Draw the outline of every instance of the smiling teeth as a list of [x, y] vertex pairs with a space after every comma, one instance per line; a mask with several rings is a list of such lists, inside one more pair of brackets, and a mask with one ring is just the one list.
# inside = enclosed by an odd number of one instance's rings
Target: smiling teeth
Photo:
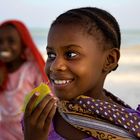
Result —
[[70, 82], [70, 80], [54, 80], [54, 83], [57, 84], [65, 84]]
[[10, 52], [4, 51], [2, 52], [0, 52], [0, 55], [5, 57], [9, 57], [11, 55]]

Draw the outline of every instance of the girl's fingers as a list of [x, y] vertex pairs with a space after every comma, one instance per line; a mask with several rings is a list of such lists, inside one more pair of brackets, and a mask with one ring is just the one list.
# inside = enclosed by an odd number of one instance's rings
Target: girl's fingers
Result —
[[43, 128], [45, 123], [45, 120], [48, 119], [48, 115], [52, 109], [54, 105], [56, 102], [54, 99], [51, 99], [45, 107], [41, 114], [40, 115], [37, 121], [38, 123], [39, 121], [38, 126], [39, 128]]
[[51, 123], [53, 117], [56, 111], [57, 105], [57, 103], [55, 103], [51, 109], [45, 121], [44, 126], [44, 131], [47, 132], [49, 131], [49, 127]]
[[33, 122], [37, 121], [40, 115], [41, 114], [42, 114], [43, 109], [44, 111], [45, 106], [48, 106], [48, 104], [50, 101], [51, 100], [54, 98], [50, 95], [46, 95], [43, 99], [37, 106], [34, 110], [32, 114], [32, 121], [35, 121]]
[[[24, 116], [24, 122], [26, 122], [25, 127], [26, 125], [26, 129], [27, 128], [33, 129], [32, 128], [39, 130], [44, 130], [44, 125], [46, 130], [49, 130], [50, 124], [53, 117], [55, 113], [56, 107], [56, 103], [58, 99], [55, 97], [50, 95], [46, 95], [38, 105], [34, 108], [35, 103], [39, 95], [39, 93], [38, 95], [37, 93], [33, 95], [27, 105]], [[48, 131], [44, 131], [47, 133], [48, 133]], [[48, 126], [45, 126], [46, 125]]]
[[26, 118], [30, 116], [32, 112], [33, 108], [34, 105], [40, 93], [38, 92], [36, 92], [31, 98], [26, 107], [24, 115], [24, 118]]

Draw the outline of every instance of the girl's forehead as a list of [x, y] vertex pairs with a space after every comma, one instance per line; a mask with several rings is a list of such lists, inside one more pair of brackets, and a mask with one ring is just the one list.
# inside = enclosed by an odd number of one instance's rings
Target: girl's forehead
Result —
[[48, 37], [48, 44], [49, 46], [53, 46], [57, 44], [61, 44], [62, 42], [63, 46], [67, 45], [67, 43], [70, 44], [77, 44], [79, 45], [84, 44], [88, 42], [93, 43], [95, 43], [97, 40], [96, 36], [94, 36], [86, 32], [83, 28], [84, 27], [79, 26], [75, 26], [72, 24], [65, 25], [61, 24], [62, 25], [58, 25], [52, 26], [49, 32]]
[[52, 27], [50, 31], [48, 36], [48, 40], [47, 49], [58, 50], [63, 50], [63, 51], [68, 49], [69, 50], [83, 51], [85, 52], [90, 51], [95, 51], [93, 50], [99, 47], [99, 44], [96, 38], [95, 38], [91, 35], [87, 33], [83, 33], [85, 32], [81, 29], [82, 28], [77, 26], [77, 27], [68, 25], [62, 26], [62, 25], [57, 26], [59, 25]]
[[13, 30], [17, 30], [16, 29], [13, 25], [7, 24], [5, 25], [0, 26], [0, 30], [11, 30], [9, 31]]
[[48, 41], [53, 41], [57, 39], [64, 40], [76, 40], [81, 38], [85, 38], [92, 37], [91, 35], [87, 33], [83, 27], [81, 26], [70, 24], [63, 24], [65, 25], [61, 24], [57, 24], [59, 25], [55, 25], [51, 27], [48, 35]]
[[69, 26], [70, 27], [66, 26], [60, 26], [62, 27], [58, 26], [60, 27], [56, 26], [58, 27], [53, 27], [50, 31], [48, 37], [48, 41], [49, 45], [51, 42], [52, 46], [54, 44], [63, 44], [63, 46], [67, 45], [68, 42], [68, 44], [72, 44], [74, 43], [75, 45], [75, 42], [79, 42], [81, 39], [82, 38], [83, 38], [81, 31], [79, 29]]
[[81, 38], [83, 38], [95, 40], [104, 43], [102, 42], [104, 39], [103, 40], [104, 36], [99, 30], [97, 30], [94, 26], [92, 29], [87, 27], [87, 26], [80, 24], [69, 23], [67, 24], [56, 24], [51, 27], [48, 35], [48, 39], [58, 37], [59, 39], [60, 35], [62, 37], [61, 35], [65, 35], [63, 37], [63, 39], [68, 37], [69, 38], [71, 37], [72, 39], [72, 37], [76, 39], [83, 37]]
[[0, 36], [8, 35], [13, 36], [19, 36], [19, 34], [17, 30], [17, 29], [10, 25], [5, 25], [1, 27], [0, 28]]

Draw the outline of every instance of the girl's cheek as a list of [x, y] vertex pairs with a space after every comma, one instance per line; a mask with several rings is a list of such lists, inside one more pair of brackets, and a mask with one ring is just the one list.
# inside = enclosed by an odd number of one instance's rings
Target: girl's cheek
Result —
[[48, 65], [46, 61], [45, 68], [44, 69], [46, 74], [48, 74], [48, 66], [46, 65]]

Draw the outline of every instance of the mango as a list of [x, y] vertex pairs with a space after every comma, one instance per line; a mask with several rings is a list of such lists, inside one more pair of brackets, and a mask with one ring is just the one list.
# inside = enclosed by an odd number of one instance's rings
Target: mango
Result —
[[31, 92], [26, 95], [24, 99], [24, 103], [22, 108], [22, 112], [25, 112], [26, 107], [30, 99], [33, 95], [34, 93], [39, 92], [40, 94], [37, 98], [37, 99], [33, 107], [33, 109], [37, 106], [42, 99], [48, 94], [52, 92], [51, 91], [48, 85], [44, 83], [41, 83], [38, 87], [34, 88]]

